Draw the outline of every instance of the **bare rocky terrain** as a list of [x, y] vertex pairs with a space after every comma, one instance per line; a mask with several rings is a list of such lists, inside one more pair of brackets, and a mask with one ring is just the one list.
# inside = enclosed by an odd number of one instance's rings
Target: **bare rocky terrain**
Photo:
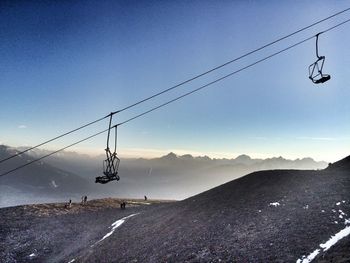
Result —
[[350, 156], [322, 170], [274, 170], [255, 172], [182, 201], [174, 202], [164, 202], [133, 200], [127, 200], [126, 210], [120, 210], [120, 200], [115, 199], [91, 200], [84, 206], [74, 203], [70, 209], [61, 204], [28, 205], [0, 209], [0, 262], [7, 262], [312, 262], [350, 262], [350, 236], [344, 234], [350, 227]]

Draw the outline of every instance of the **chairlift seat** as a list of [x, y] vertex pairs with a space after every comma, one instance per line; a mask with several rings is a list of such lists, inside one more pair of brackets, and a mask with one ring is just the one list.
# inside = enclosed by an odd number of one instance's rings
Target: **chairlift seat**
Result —
[[316, 84], [318, 84], [323, 83], [327, 81], [331, 78], [331, 76], [327, 74], [323, 74], [321, 78], [320, 78], [312, 81]]
[[116, 152], [112, 153], [110, 151], [108, 147], [106, 150], [107, 159], [103, 161], [103, 172], [104, 176], [102, 176], [96, 177], [95, 183], [99, 183], [104, 184], [114, 180], [119, 180], [120, 178], [118, 175], [118, 171], [120, 160], [117, 156]]
[[313, 81], [312, 82], [316, 84], [320, 84], [325, 82], [329, 80], [331, 77], [331, 76], [322, 72], [323, 66], [325, 61], [325, 57], [324, 56], [320, 56], [317, 60], [317, 61], [310, 65], [309, 68], [309, 79]]
[[113, 175], [103, 176], [96, 177], [95, 183], [99, 183], [104, 184], [108, 183], [108, 182], [116, 180], [119, 181], [120, 177], [116, 174]]

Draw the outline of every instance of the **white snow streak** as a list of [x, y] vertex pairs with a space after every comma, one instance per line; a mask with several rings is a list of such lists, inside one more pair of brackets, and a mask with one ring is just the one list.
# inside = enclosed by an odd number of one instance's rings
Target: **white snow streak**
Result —
[[33, 253], [28, 256], [30, 257], [35, 257], [36, 256], [35, 253]]
[[151, 203], [140, 201], [141, 202], [133, 201], [128, 201], [128, 204], [145, 205], [151, 205]]
[[310, 262], [319, 254], [320, 250], [321, 249], [317, 249], [314, 251], [309, 255], [305, 258], [299, 259], [298, 258], [297, 263], [308, 263]]
[[[327, 250], [338, 242], [338, 241], [347, 236], [350, 234], [350, 226], [347, 226], [342, 230], [337, 233], [333, 236], [326, 242], [322, 244], [320, 244], [320, 248], [321, 247], [323, 252], [327, 251]], [[321, 249], [316, 249], [316, 250], [306, 257], [304, 256], [296, 261], [298, 263], [308, 263], [312, 261], [321, 251]]]
[[321, 248], [323, 248], [323, 251], [327, 251], [329, 248], [335, 244], [341, 239], [349, 235], [350, 233], [350, 226], [348, 226], [333, 236], [325, 243], [320, 245]]
[[71, 263], [75, 261], [75, 259], [73, 259], [68, 262], [69, 263]]
[[280, 203], [278, 202], [272, 202], [274, 203], [270, 203], [269, 206], [274, 206], [275, 207], [280, 206]]
[[127, 219], [132, 217], [138, 214], [137, 212], [136, 214], [132, 214], [128, 216], [123, 218], [116, 221], [111, 225], [112, 229], [109, 233], [108, 233], [101, 239], [91, 246], [92, 247], [98, 243], [102, 241], [113, 234], [116, 229], [123, 224], [126, 220]]

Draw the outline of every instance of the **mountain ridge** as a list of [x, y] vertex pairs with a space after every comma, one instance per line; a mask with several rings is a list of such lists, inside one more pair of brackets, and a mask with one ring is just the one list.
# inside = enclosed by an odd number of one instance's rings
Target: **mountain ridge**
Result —
[[[283, 160], [294, 161], [305, 160], [317, 162], [328, 163], [322, 160], [318, 162], [311, 157], [302, 157], [291, 159], [285, 158], [281, 156], [277, 156], [264, 158], [253, 158], [246, 154], [241, 154], [236, 157], [228, 158], [224, 158], [210, 157], [207, 155], [201, 155], [195, 156], [191, 154], [184, 154], [180, 155], [170, 151], [170, 152], [161, 156], [157, 157], [150, 158], [140, 157], [128, 157], [122, 159], [140, 159], [144, 160], [163, 159], [174, 159], [178, 158], [183, 159], [190, 159], [221, 160], [225, 161], [234, 160], [257, 160], [255, 161], [264, 160]], [[83, 156], [88, 159], [90, 158], [94, 158], [98, 157], [103, 159], [106, 155], [102, 154], [91, 156], [88, 154], [80, 153], [72, 151], [64, 151], [56, 154], [58, 156], [70, 155], [71, 156]], [[51, 153], [54, 151], [43, 149], [35, 149], [27, 152], [31, 155], [39, 156], [45, 154]], [[23, 151], [31, 147], [29, 146], [12, 147], [5, 145], [0, 145], [16, 151]]]
[[[60, 181], [64, 179], [65, 190], [61, 194], [67, 198], [78, 198], [83, 194], [96, 198], [100, 198], [112, 196], [117, 197], [139, 198], [145, 195], [158, 199], [172, 199], [179, 200], [184, 199], [252, 172], [260, 170], [279, 169], [322, 169], [328, 165], [324, 162], [316, 162], [307, 158], [302, 159], [290, 160], [279, 157], [264, 159], [253, 159], [247, 155], [241, 155], [231, 159], [219, 159], [206, 156], [178, 155], [172, 153], [156, 158], [150, 159], [130, 158], [121, 160], [119, 169], [120, 181], [103, 185], [95, 184], [95, 177], [102, 174], [102, 161], [106, 156], [91, 157], [85, 154], [80, 154], [72, 152], [63, 152], [58, 155], [54, 155], [39, 162], [35, 163], [6, 176], [0, 178], [0, 185], [2, 189], [0, 206], [24, 204], [38, 201], [36, 197], [32, 202], [32, 197], [41, 196], [43, 192], [40, 187], [46, 188], [45, 195], [51, 201], [52, 194], [62, 189]], [[50, 152], [46, 150], [36, 150], [12, 159], [0, 165], [0, 171], [5, 172], [24, 163], [28, 160], [32, 160]], [[2, 146], [2, 150], [8, 150], [6, 157], [19, 151], [19, 149]], [[14, 202], [17, 198], [22, 196], [20, 203]], [[62, 173], [73, 175], [62, 178]], [[42, 174], [38, 182], [36, 174]]]

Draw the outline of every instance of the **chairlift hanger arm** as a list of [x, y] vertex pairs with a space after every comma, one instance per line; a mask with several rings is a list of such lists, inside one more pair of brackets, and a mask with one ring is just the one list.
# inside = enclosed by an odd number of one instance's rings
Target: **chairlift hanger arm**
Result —
[[316, 55], [318, 59], [321, 59], [325, 56], [319, 56], [318, 48], [318, 44], [319, 34], [320, 36], [323, 32], [324, 33], [324, 31], [322, 32], [320, 32], [315, 35], [316, 39]]
[[114, 149], [114, 153], [116, 153], [117, 145], [117, 126], [113, 127], [115, 128], [115, 144], [114, 147], [115, 145]]
[[320, 58], [320, 57], [318, 53], [318, 38], [320, 34], [319, 32], [317, 35], [316, 33], [316, 55], [319, 60]]
[[112, 111], [109, 115], [110, 117], [109, 122], [109, 126], [107, 138], [107, 146], [106, 150], [109, 149], [109, 144], [110, 132], [111, 128], [112, 120], [114, 114]]

